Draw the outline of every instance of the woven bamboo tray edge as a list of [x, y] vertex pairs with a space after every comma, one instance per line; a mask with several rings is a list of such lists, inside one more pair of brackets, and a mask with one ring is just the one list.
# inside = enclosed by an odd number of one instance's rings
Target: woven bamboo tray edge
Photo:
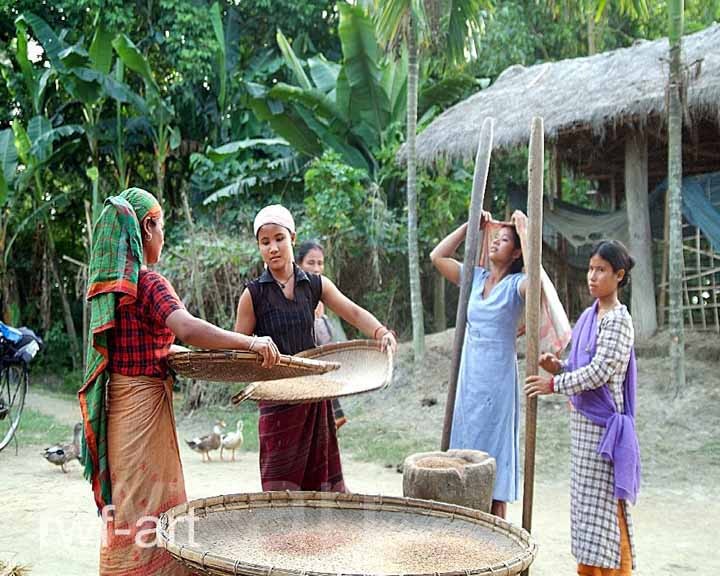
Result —
[[[353, 340], [322, 345], [299, 353], [294, 357], [306, 359], [316, 359], [328, 353], [349, 350], [363, 350], [372, 349], [380, 351], [380, 342], [376, 340]], [[235, 405], [247, 400], [273, 402], [288, 404], [296, 404], [316, 402], [332, 398], [327, 395], [309, 396], [293, 399], [277, 399], [270, 397], [264, 397], [257, 393], [257, 385], [263, 383], [262, 381], [251, 385], [231, 399]], [[332, 395], [333, 398], [344, 398], [372, 391], [382, 390], [388, 387], [392, 381], [394, 368], [394, 356], [390, 350], [386, 350], [387, 357], [386, 368], [381, 385], [361, 390], [352, 390]], [[335, 363], [334, 361], [322, 361], [330, 363]], [[315, 376], [319, 374], [310, 374], [307, 376]]]
[[[171, 543], [167, 532], [169, 524], [176, 515], [192, 510], [207, 510], [208, 502], [214, 507], [221, 506], [220, 510], [215, 511], [259, 508], [286, 507], [293, 505], [305, 506], [311, 503], [313, 508], [333, 507], [347, 509], [380, 510], [402, 512], [414, 511], [422, 514], [443, 517], [458, 517], [484, 525], [494, 531], [498, 528], [515, 543], [522, 548], [522, 552], [504, 562], [483, 568], [439, 573], [397, 574], [385, 573], [381, 576], [474, 576], [518, 574], [530, 566], [537, 554], [538, 546], [531, 534], [505, 520], [484, 512], [452, 504], [401, 497], [323, 492], [278, 492], [242, 493], [194, 500], [171, 509], [161, 515], [158, 530], [158, 545], [193, 569], [200, 568], [213, 575], [242, 574], [252, 576], [368, 576], [350, 572], [334, 573], [287, 569], [255, 565], [237, 561], [233, 562], [214, 554], [187, 546]], [[197, 514], [200, 518], [206, 514]]]
[[[168, 365], [174, 372], [185, 377], [220, 382], [248, 382], [321, 374], [337, 370], [341, 365], [337, 362], [317, 360], [310, 358], [286, 355], [281, 355], [278, 364], [272, 368], [267, 369], [261, 367], [263, 360], [261, 355], [256, 352], [240, 350], [188, 350], [168, 355]], [[232, 362], [238, 364], [231, 369], [225, 365]], [[249, 375], [242, 379], [236, 376], [244, 372]], [[221, 376], [216, 376], [217, 372], [226, 372]], [[213, 369], [216, 374], [210, 374]]]

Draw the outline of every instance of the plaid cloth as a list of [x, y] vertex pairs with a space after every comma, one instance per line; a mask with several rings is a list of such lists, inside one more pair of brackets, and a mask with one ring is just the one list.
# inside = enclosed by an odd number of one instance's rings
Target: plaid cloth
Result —
[[164, 324], [171, 313], [184, 307], [169, 282], [159, 273], [141, 269], [139, 276], [136, 301], [132, 304], [119, 307], [116, 314], [116, 326], [109, 338], [109, 347], [112, 352], [109, 359], [108, 372], [131, 376], [148, 376], [164, 379], [168, 376], [166, 360], [170, 346], [175, 340], [175, 334]]
[[98, 510], [111, 503], [111, 488], [107, 457], [106, 372], [109, 356], [108, 333], [115, 327], [115, 308], [134, 302], [137, 292], [137, 282], [143, 256], [140, 223], [146, 216], [160, 216], [162, 212], [157, 200], [149, 193], [137, 188], [131, 188], [118, 195], [107, 199], [93, 230], [93, 243], [89, 266], [88, 291], [87, 297], [91, 305], [89, 333], [89, 345], [87, 351], [85, 381], [78, 393], [84, 427], [82, 457], [85, 477], [91, 481], [95, 500]]
[[[618, 500], [614, 494], [614, 477], [613, 464], [601, 456], [597, 451], [605, 429], [593, 423], [578, 411], [574, 409], [571, 413], [571, 522], [572, 552], [578, 563], [606, 568], [618, 568], [620, 564], [620, 531], [618, 519]], [[599, 323], [596, 353], [591, 363], [577, 370], [560, 374], [554, 377], [555, 392], [571, 396], [607, 384], [619, 413], [623, 411], [624, 402], [623, 393], [624, 383], [634, 339], [632, 320], [625, 306], [621, 306], [607, 313]], [[635, 551], [632, 520], [626, 500], [619, 500], [624, 507], [633, 559], [635, 569]]]

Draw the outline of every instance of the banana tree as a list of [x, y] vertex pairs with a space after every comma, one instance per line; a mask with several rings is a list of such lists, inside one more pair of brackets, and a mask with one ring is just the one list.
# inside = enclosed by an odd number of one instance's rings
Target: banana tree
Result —
[[[0, 252], [4, 255], [6, 248], [6, 242], [10, 223], [14, 213], [13, 206], [15, 199], [15, 182], [17, 171], [18, 156], [14, 141], [14, 135], [11, 129], [0, 130]], [[4, 322], [13, 324], [16, 319], [12, 317], [11, 306], [10, 282], [5, 258], [0, 258], [0, 279], [2, 283], [2, 290], [3, 302], [2, 317]]]
[[[0, 131], [0, 274], [3, 286], [3, 317], [10, 320], [9, 262], [13, 252], [13, 248], [20, 234], [31, 225], [41, 226], [44, 232], [46, 253], [52, 274], [60, 296], [66, 328], [70, 341], [73, 366], [77, 366], [80, 360], [80, 352], [70, 304], [59, 271], [49, 215], [51, 210], [64, 200], [67, 195], [48, 195], [44, 183], [44, 172], [56, 162], [75, 144], [83, 133], [82, 127], [78, 125], [53, 126], [46, 116], [34, 116], [25, 127], [19, 119], [12, 122], [12, 129]], [[31, 211], [24, 219], [19, 220], [22, 210], [22, 204], [26, 202], [28, 189], [32, 191]], [[56, 147], [55, 142], [63, 140], [62, 146]], [[12, 226], [13, 235], [9, 235]]]
[[[216, 75], [216, 93], [217, 121], [213, 123], [211, 142], [215, 145], [229, 141], [232, 125], [231, 114], [236, 104], [239, 94], [231, 88], [230, 82], [233, 77], [237, 80], [239, 76], [253, 73], [253, 62], [241, 62], [241, 31], [242, 27], [239, 9], [235, 6], [226, 6], [224, 22], [220, 5], [217, 1], [210, 10], [210, 19], [217, 44], [217, 48], [214, 55], [214, 67]], [[262, 57], [262, 51], [253, 52], [255, 58]]]
[[162, 95], [151, 68], [147, 59], [127, 35], [121, 33], [112, 41], [112, 45], [125, 67], [139, 75], [143, 79], [145, 90], [144, 99], [138, 109], [147, 115], [150, 124], [154, 155], [154, 167], [156, 179], [156, 195], [161, 204], [163, 203], [166, 169], [166, 163], [171, 151], [176, 149], [181, 144], [181, 136], [180, 129], [172, 124], [175, 119], [174, 109]]
[[28, 26], [43, 49], [46, 57], [64, 90], [68, 93], [73, 102], [80, 104], [84, 120], [83, 127], [91, 157], [93, 170], [88, 172], [96, 177], [91, 178], [93, 221], [97, 216], [102, 203], [100, 196], [101, 180], [99, 147], [100, 139], [100, 122], [106, 102], [110, 99], [124, 103], [131, 103], [143, 112], [146, 108], [145, 102], [126, 85], [110, 74], [113, 58], [111, 43], [113, 35], [96, 18], [96, 25], [89, 49], [85, 48], [80, 41], [70, 46], [40, 17], [32, 13], [25, 13], [16, 19], [16, 28], [24, 33]]
[[383, 144], [387, 128], [393, 122], [397, 99], [402, 97], [404, 74], [383, 60], [372, 21], [359, 7], [339, 3], [340, 20], [339, 29], [343, 58], [341, 63], [332, 62], [319, 55], [309, 58], [305, 64], [296, 56], [287, 38], [279, 30], [277, 34], [278, 45], [295, 82], [291, 84], [279, 82], [271, 87], [250, 83], [245, 84], [252, 97], [251, 107], [258, 118], [268, 122], [273, 130], [299, 152], [312, 157], [319, 157], [328, 148], [333, 149], [350, 165], [367, 171], [374, 180], [379, 166], [374, 154]]
[[[0, 221], [0, 273], [2, 277], [4, 301], [3, 315], [7, 318], [10, 310], [9, 263], [16, 240], [25, 229], [34, 225], [44, 239], [43, 250], [61, 299], [67, 331], [70, 338], [73, 363], [77, 363], [80, 357], [70, 305], [60, 275], [49, 216], [50, 210], [62, 200], [64, 195], [49, 194], [44, 185], [44, 176], [47, 169], [56, 162], [72, 147], [76, 146], [79, 138], [85, 133], [82, 125], [57, 125], [46, 114], [47, 91], [58, 71], [53, 67], [36, 69], [28, 57], [27, 21], [21, 17], [16, 20], [16, 42], [15, 61], [21, 73], [26, 90], [26, 95], [14, 94], [24, 113], [30, 120], [25, 124], [18, 118], [12, 124], [12, 130], [8, 129], [2, 132], [0, 139], [0, 153], [3, 157], [0, 180], [0, 206], [2, 210]], [[41, 285], [44, 293], [40, 301], [49, 306], [51, 285], [49, 280]], [[23, 212], [29, 203], [31, 213], [22, 220]], [[42, 316], [49, 318], [49, 309]], [[14, 233], [10, 236], [11, 226]]]
[[[129, 187], [129, 172], [126, 158], [124, 121], [123, 114], [123, 102], [116, 100], [115, 121], [115, 130], [114, 141], [112, 145], [118, 187], [121, 191]], [[124, 65], [122, 60], [118, 60], [115, 65], [114, 74], [117, 81], [122, 83], [124, 80]]]
[[[330, 62], [321, 54], [302, 60], [295, 53], [289, 41], [280, 30], [277, 34], [277, 43], [291, 77], [291, 83], [279, 82], [269, 87], [246, 81], [246, 86], [252, 96], [251, 105], [257, 117], [268, 122], [276, 134], [284, 138], [298, 152], [311, 157], [320, 157], [326, 149], [333, 149], [351, 166], [367, 170], [373, 182], [378, 178], [378, 151], [388, 143], [388, 135], [404, 123], [407, 103], [407, 52], [396, 58], [382, 53], [372, 18], [358, 6], [339, 4], [340, 19], [338, 31], [343, 57], [341, 62]], [[423, 122], [450, 103], [454, 103], [471, 88], [478, 86], [478, 81], [468, 74], [454, 71], [437, 80], [421, 79], [418, 109]]]

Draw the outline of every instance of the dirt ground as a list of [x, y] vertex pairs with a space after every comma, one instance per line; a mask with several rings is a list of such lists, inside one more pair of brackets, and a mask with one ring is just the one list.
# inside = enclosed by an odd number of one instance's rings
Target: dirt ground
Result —
[[[720, 572], [720, 558], [716, 546], [716, 536], [720, 530], [720, 505], [717, 500], [720, 466], [720, 379], [717, 354], [704, 349], [696, 357], [690, 354], [687, 391], [668, 390], [667, 359], [660, 353], [649, 352], [640, 361], [641, 372], [638, 427], [643, 452], [644, 482], [638, 505], [633, 509], [638, 555], [638, 575], [712, 574]], [[17, 456], [12, 446], [0, 453], [0, 560], [31, 565], [31, 575], [96, 575], [101, 524], [96, 515], [89, 484], [83, 479], [79, 464], [72, 462], [66, 475], [39, 456], [43, 446], [21, 445]], [[371, 465], [352, 456], [390, 433], [411, 436], [413, 448], [435, 445], [443, 414], [442, 397], [447, 378], [447, 349], [452, 333], [429, 337], [427, 364], [416, 378], [411, 367], [401, 356], [394, 385], [383, 392], [346, 401], [344, 405], [352, 421], [339, 433], [347, 486], [359, 493], [397, 495], [402, 494], [402, 475], [396, 472], [397, 454]], [[569, 469], [566, 410], [560, 400], [541, 403], [540, 412], [533, 531], [540, 547], [531, 574], [546, 576], [574, 573], [574, 562], [570, 552], [569, 517]], [[256, 452], [239, 452], [237, 462], [202, 463], [200, 456], [183, 446], [181, 453], [189, 498], [260, 490]], [[33, 390], [26, 405], [66, 424], [69, 431], [80, 415], [76, 403]], [[509, 506], [509, 520], [520, 525], [521, 502]], [[191, 437], [193, 423], [179, 419], [179, 437]], [[423, 407], [420, 400], [430, 398], [441, 400], [437, 404]], [[368, 430], [377, 435], [368, 439]]]

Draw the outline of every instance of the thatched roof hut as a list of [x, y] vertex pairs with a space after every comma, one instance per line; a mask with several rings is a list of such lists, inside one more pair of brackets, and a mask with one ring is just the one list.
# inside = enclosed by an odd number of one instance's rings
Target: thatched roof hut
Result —
[[[435, 120], [417, 137], [417, 160], [425, 165], [441, 158], [472, 160], [476, 152], [480, 127], [487, 116], [496, 118], [494, 142], [497, 148], [510, 148], [527, 145], [532, 116], [543, 116], [546, 140], [558, 140], [577, 132], [583, 132], [593, 139], [604, 140], [608, 131], [615, 131], [626, 125], [641, 127], [656, 124], [664, 116], [666, 87], [668, 78], [668, 40], [638, 41], [633, 46], [591, 56], [539, 64], [528, 67], [516, 65], [505, 70], [493, 85], [450, 108]], [[702, 119], [711, 119], [714, 124], [720, 124], [720, 25], [714, 25], [702, 31], [683, 38], [683, 59], [689, 65], [690, 81], [688, 85], [686, 122], [693, 124]]]
[[[656, 188], [667, 175], [666, 88], [669, 74], [667, 38], [655, 41], [638, 41], [633, 46], [587, 57], [540, 64], [529, 67], [513, 66], [504, 71], [493, 85], [449, 109], [431, 123], [417, 138], [418, 163], [427, 165], [441, 159], [472, 161], [476, 153], [481, 125], [486, 117], [495, 117], [494, 147], [505, 150], [527, 145], [533, 116], [543, 116], [546, 143], [551, 155], [547, 189], [551, 197], [562, 198], [562, 168], [570, 168], [573, 172], [597, 183], [597, 196], [610, 200], [606, 203], [613, 211], [624, 202], [627, 213], [629, 246], [637, 261], [632, 280], [632, 310], [637, 335], [642, 339], [653, 334], [657, 326], [649, 198], [648, 191]], [[720, 171], [720, 25], [714, 25], [702, 31], [683, 38], [682, 55], [687, 70], [684, 99], [683, 172], [685, 176]]]

